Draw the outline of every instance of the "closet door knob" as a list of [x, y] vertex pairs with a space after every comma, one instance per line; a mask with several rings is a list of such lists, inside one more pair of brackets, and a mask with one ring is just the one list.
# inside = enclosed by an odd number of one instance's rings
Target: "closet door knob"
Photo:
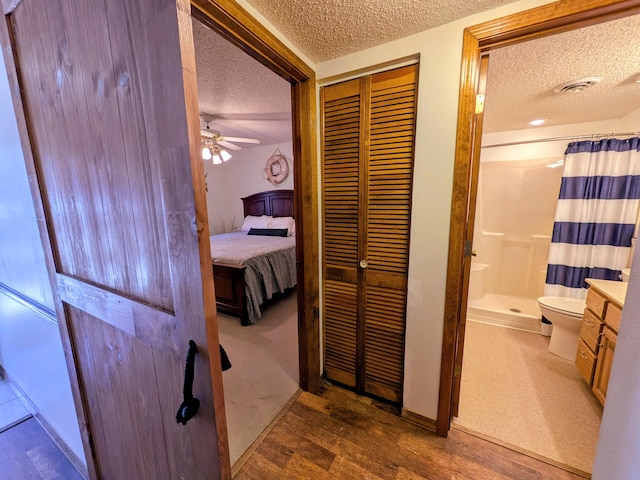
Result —
[[368, 267], [368, 261], [363, 259], [363, 260], [360, 261], [360, 267], [363, 268], [363, 269]]

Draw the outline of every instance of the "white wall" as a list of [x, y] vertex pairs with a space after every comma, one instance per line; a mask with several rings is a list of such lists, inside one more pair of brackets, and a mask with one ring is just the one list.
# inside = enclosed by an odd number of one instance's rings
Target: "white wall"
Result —
[[[223, 226], [228, 230], [229, 225], [241, 226], [244, 218], [243, 211], [242, 198], [252, 194], [268, 190], [281, 189], [293, 189], [293, 165], [292, 142], [287, 142], [274, 145], [262, 145], [233, 152], [230, 160], [222, 164], [214, 165], [209, 161], [205, 163], [205, 169], [208, 192], [207, 197], [209, 228], [211, 234], [223, 233]], [[290, 173], [286, 180], [277, 186], [273, 185], [266, 180], [263, 170], [269, 157], [277, 150], [288, 159]]]
[[[10, 378], [26, 395], [36, 409], [81, 461], [85, 460], [74, 406], [59, 332], [54, 313], [46, 312], [53, 309], [54, 305], [30, 191], [3, 59], [0, 54], [0, 154], [0, 363]], [[2, 289], [10, 289], [24, 301], [16, 301], [16, 296], [3, 294]], [[34, 307], [29, 309], [24, 302]]]
[[522, 129], [484, 134], [482, 138], [482, 148], [481, 161], [524, 160], [547, 158], [562, 158], [566, 147], [570, 140], [563, 140], [551, 142], [531, 143], [512, 146], [489, 148], [490, 145], [533, 140], [584, 135], [636, 132], [640, 130], [640, 108], [624, 117], [617, 119], [612, 119], [604, 121], [588, 122], [555, 126]]
[[556, 163], [556, 158], [549, 159], [523, 160], [515, 156], [512, 160], [481, 162], [478, 183], [473, 243], [473, 249], [478, 254], [472, 261], [490, 266], [485, 272], [485, 293], [514, 296], [534, 299], [543, 295], [548, 256], [562, 174], [562, 168], [547, 168]]
[[420, 54], [417, 121], [409, 274], [405, 361], [404, 408], [432, 419], [437, 418], [448, 250], [448, 241], [454, 158], [463, 28], [544, 4], [549, 1], [524, 0], [370, 49], [316, 65], [316, 71], [319, 81], [412, 55]]

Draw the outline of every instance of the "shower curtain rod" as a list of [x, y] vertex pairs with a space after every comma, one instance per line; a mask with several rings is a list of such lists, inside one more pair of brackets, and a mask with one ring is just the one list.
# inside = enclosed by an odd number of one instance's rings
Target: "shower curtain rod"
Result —
[[486, 145], [482, 145], [481, 148], [490, 148], [510, 146], [535, 143], [542, 143], [547, 142], [560, 141], [585, 139], [600, 138], [624, 136], [628, 136], [628, 137], [640, 135], [640, 132], [625, 132], [623, 133], [616, 133], [596, 134], [580, 135], [556, 137], [547, 138], [503, 143]]

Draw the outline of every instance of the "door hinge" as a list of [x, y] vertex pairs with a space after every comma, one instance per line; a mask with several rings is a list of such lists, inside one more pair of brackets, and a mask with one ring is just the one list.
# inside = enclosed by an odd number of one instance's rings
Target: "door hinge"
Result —
[[485, 99], [485, 95], [483, 94], [477, 94], [476, 96], [476, 100], [475, 113], [478, 114], [482, 113], [484, 111]]
[[461, 376], [461, 366], [460, 364], [456, 364], [454, 368], [454, 377], [456, 377], [456, 378]]
[[465, 258], [471, 256], [472, 254], [472, 244], [470, 240], [465, 240], [464, 249], [464, 256]]

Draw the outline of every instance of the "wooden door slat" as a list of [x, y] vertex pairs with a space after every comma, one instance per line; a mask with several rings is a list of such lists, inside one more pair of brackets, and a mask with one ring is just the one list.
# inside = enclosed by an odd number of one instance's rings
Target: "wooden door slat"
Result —
[[[390, 400], [401, 400], [404, 351], [404, 320], [406, 309], [406, 293], [416, 105], [416, 66], [411, 66], [323, 88], [323, 226], [325, 353], [325, 370], [328, 377]], [[365, 272], [357, 268], [363, 254], [370, 264]], [[329, 278], [347, 278], [353, 283], [339, 285]]]

